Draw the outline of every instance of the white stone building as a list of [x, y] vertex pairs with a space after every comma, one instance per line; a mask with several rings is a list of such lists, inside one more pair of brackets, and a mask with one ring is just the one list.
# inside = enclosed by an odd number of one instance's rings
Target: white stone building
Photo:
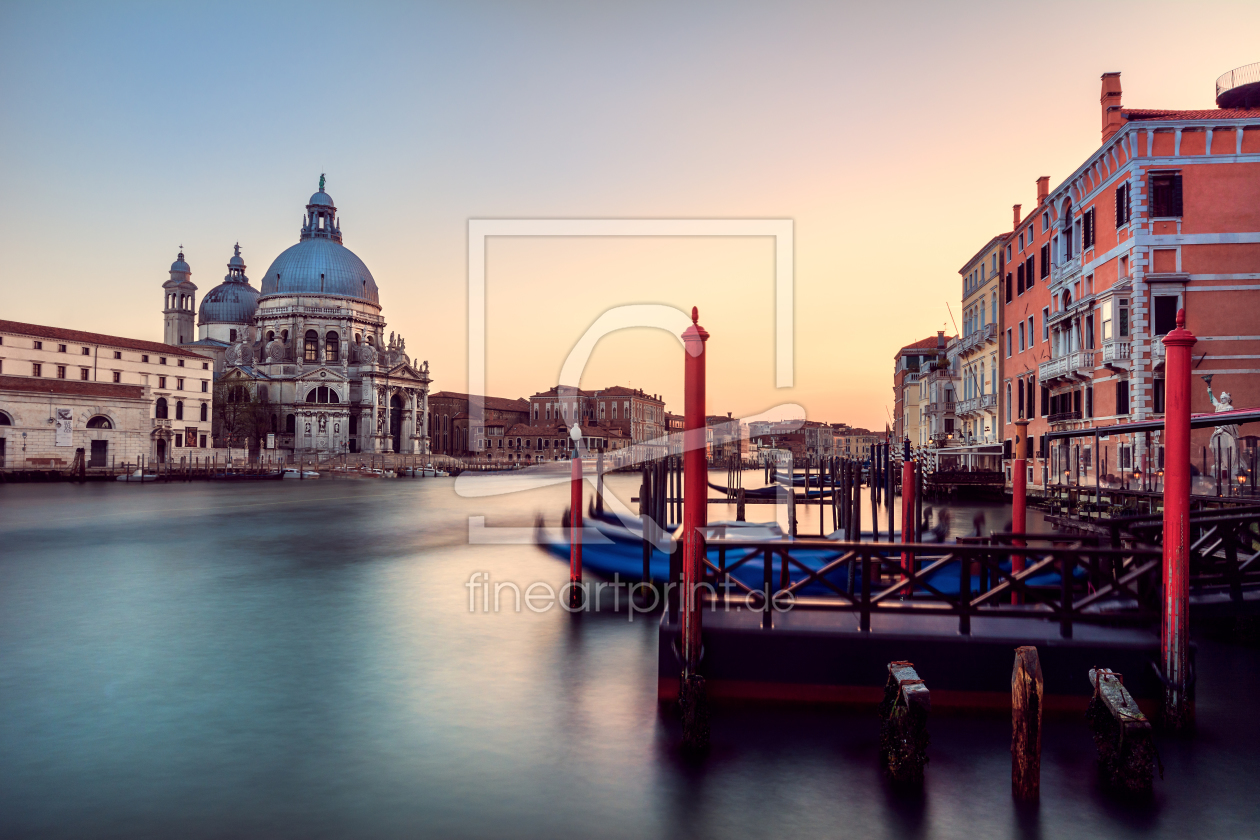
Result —
[[[206, 294], [197, 310], [197, 340], [188, 339], [185, 347], [215, 358], [216, 378], [230, 389], [243, 385], [268, 404], [269, 421], [264, 431], [275, 435], [275, 448], [296, 453], [396, 452], [425, 455], [429, 452], [428, 398], [430, 381], [427, 362], [413, 365], [401, 336], [387, 335], [375, 280], [365, 264], [343, 244], [337, 207], [321, 185], [308, 203], [299, 242], [275, 257], [256, 290], [250, 283], [238, 244], [224, 281]], [[186, 335], [192, 312], [183, 305], [196, 294], [182, 252], [164, 286], [166, 334]]]
[[90, 466], [104, 467], [143, 458], [150, 462], [211, 456], [210, 419], [213, 414], [212, 361], [202, 354], [167, 344], [11, 321], [0, 321], [0, 463], [5, 470], [70, 468], [77, 449], [82, 448]]

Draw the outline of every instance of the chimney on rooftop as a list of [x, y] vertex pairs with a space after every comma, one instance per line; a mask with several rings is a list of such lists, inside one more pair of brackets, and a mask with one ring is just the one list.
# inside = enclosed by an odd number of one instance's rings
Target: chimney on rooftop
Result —
[[944, 331], [940, 330], [938, 333], [937, 347], [938, 351], [943, 351], [945, 346]]
[[1037, 202], [1038, 206], [1044, 204], [1048, 197], [1048, 192], [1049, 176], [1042, 176], [1037, 179]]
[[1013, 229], [1018, 227], [1021, 221], [1021, 204], [1013, 204]]
[[1122, 93], [1120, 77], [1120, 72], [1108, 72], [1101, 75], [1101, 93], [1102, 139], [1104, 143], [1117, 133], [1126, 121], [1121, 114], [1121, 101]]

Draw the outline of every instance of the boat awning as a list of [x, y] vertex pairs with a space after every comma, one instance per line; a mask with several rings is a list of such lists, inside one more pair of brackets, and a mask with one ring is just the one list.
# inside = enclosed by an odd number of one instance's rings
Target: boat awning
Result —
[[[1163, 430], [1165, 423], [1163, 419], [1096, 427], [1085, 429], [1048, 432], [1045, 436], [1049, 441], [1099, 435], [1128, 434]], [[1260, 421], [1260, 408], [1246, 408], [1226, 412], [1196, 413], [1191, 415], [1191, 429], [1233, 424], [1241, 424]]]

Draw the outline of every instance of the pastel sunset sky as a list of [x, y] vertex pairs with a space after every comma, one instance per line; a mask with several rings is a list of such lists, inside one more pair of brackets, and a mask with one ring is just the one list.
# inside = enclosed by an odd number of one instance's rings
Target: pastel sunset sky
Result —
[[[567, 351], [602, 311], [629, 302], [697, 306], [710, 334], [709, 411], [747, 416], [786, 401], [803, 404], [811, 418], [883, 429], [892, 403], [892, 356], [901, 345], [956, 327], [961, 265], [994, 234], [1010, 228], [1012, 203], [1033, 204], [1038, 175], [1058, 184], [1099, 144], [1099, 75], [1121, 70], [1126, 106], [1210, 109], [1217, 75], [1260, 59], [1260, 2], [570, 3], [5, 3], [0, 6], [0, 232], [2, 318], [160, 340], [161, 285], [181, 243], [202, 294], [219, 282], [238, 240], [254, 286], [276, 254], [297, 241], [303, 208], [322, 171], [341, 214], [345, 243], [373, 270], [390, 329], [401, 332], [413, 357], [429, 360], [437, 389], [464, 390], [467, 376], [467, 224], [474, 218], [788, 218], [795, 226], [795, 386], [774, 388], [774, 253], [772, 239], [496, 239], [487, 248], [488, 389], [496, 396], [525, 396], [553, 385]], [[601, 342], [581, 385], [628, 384], [664, 395], [670, 410], [681, 411], [682, 354], [674, 338], [632, 329]]]

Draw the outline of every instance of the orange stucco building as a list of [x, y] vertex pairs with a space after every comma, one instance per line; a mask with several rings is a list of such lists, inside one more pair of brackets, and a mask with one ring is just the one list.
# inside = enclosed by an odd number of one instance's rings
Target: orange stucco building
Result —
[[[1260, 108], [1221, 107], [1211, 110], [1134, 109], [1123, 106], [1119, 72], [1102, 75], [1100, 147], [1053, 190], [1047, 177], [1037, 179], [1037, 202], [1026, 213], [1016, 204], [1013, 228], [1006, 241], [1002, 290], [1000, 403], [1004, 441], [1012, 448], [1019, 434], [1015, 419], [1028, 418], [1027, 434], [1033, 441], [1030, 480], [1034, 487], [1066, 480], [1093, 482], [1097, 470], [1114, 481], [1127, 480], [1137, 466], [1148, 479], [1163, 466], [1159, 432], [1148, 435], [1084, 437], [1048, 445], [1047, 432], [1102, 427], [1163, 416], [1164, 349], [1160, 338], [1173, 328], [1177, 309], [1186, 309], [1188, 327], [1200, 340], [1194, 350], [1196, 376], [1211, 376], [1211, 396], [1206, 381], [1194, 380], [1192, 410], [1209, 413], [1225, 391], [1236, 407], [1260, 406]], [[1196, 430], [1192, 443], [1198, 468], [1212, 429]], [[1206, 459], [1209, 474], [1215, 471], [1212, 453]], [[1242, 441], [1254, 450], [1255, 437]]]

